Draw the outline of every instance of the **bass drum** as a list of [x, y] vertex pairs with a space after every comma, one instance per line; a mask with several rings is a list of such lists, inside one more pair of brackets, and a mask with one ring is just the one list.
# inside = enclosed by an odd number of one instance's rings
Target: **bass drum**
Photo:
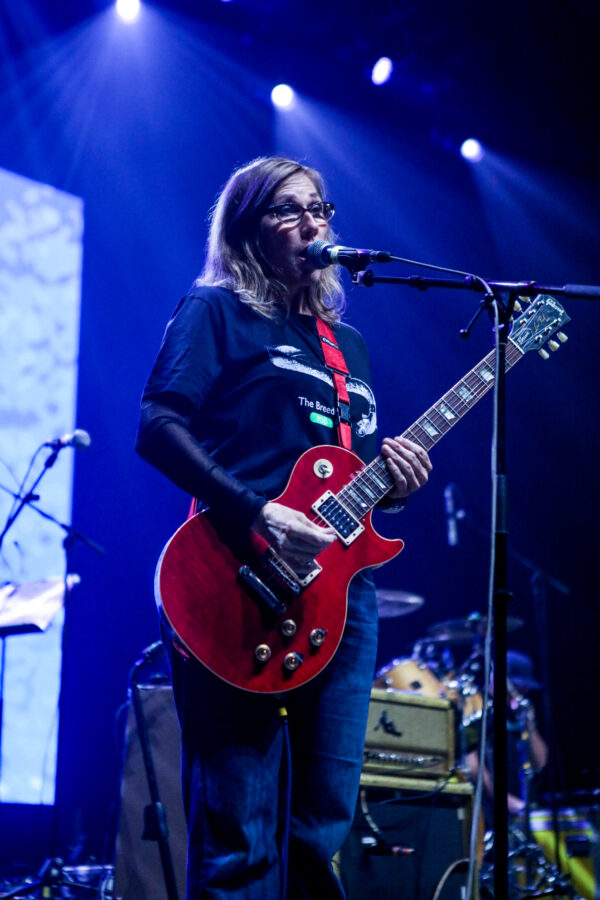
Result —
[[420, 661], [409, 658], [400, 658], [393, 660], [377, 672], [374, 686], [380, 688], [411, 693], [434, 698], [450, 699], [447, 689], [426, 664]]

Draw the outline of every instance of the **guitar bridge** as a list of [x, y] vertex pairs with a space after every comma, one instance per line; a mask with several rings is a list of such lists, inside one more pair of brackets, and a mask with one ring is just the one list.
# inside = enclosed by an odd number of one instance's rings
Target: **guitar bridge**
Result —
[[364, 531], [364, 526], [346, 508], [331, 491], [326, 491], [312, 506], [313, 511], [317, 513], [326, 523], [334, 528], [343, 545], [348, 546]]
[[302, 589], [306, 587], [322, 571], [322, 567], [314, 559], [312, 562], [313, 567], [309, 573], [303, 577], [299, 576], [289, 565], [283, 561], [270, 546], [265, 552], [262, 559], [263, 565], [269, 568], [281, 586], [288, 592], [295, 596], [299, 595]]

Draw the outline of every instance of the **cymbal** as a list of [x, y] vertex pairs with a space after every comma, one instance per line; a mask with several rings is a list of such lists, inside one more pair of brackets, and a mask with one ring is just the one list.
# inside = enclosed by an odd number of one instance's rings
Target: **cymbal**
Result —
[[402, 616], [413, 612], [417, 610], [423, 605], [425, 601], [423, 597], [408, 592], [397, 590], [376, 590], [376, 594], [378, 609], [378, 614], [380, 618], [388, 618]]
[[[485, 634], [488, 618], [476, 612], [465, 618], [448, 620], [430, 626], [427, 631], [430, 636], [427, 640], [431, 642], [445, 642], [461, 644], [471, 643], [475, 637], [481, 637]], [[524, 622], [521, 618], [508, 616], [506, 622], [507, 631], [511, 632], [523, 626]]]

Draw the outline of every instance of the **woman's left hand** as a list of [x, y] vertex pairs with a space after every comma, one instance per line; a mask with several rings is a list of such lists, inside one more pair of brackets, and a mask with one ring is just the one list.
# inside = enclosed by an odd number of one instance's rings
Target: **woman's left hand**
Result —
[[381, 451], [386, 460], [387, 467], [394, 481], [395, 486], [388, 495], [390, 498], [397, 499], [405, 498], [425, 484], [432, 469], [432, 465], [427, 451], [415, 443], [405, 438], [399, 436], [394, 438], [384, 438]]

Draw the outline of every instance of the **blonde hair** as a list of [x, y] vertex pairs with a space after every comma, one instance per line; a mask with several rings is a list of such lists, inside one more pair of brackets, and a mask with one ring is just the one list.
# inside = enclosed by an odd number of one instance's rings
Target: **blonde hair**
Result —
[[[211, 213], [206, 263], [194, 286], [211, 285], [223, 286], [235, 291], [241, 300], [270, 318], [276, 318], [289, 311], [288, 289], [277, 278], [262, 251], [260, 244], [259, 221], [279, 185], [292, 175], [304, 174], [312, 181], [322, 200], [325, 195], [324, 181], [319, 172], [292, 160], [281, 157], [260, 157], [233, 172], [220, 194]], [[305, 289], [305, 302], [312, 313], [331, 324], [338, 322], [345, 305], [345, 298], [339, 275], [332, 266], [323, 270], [320, 279]], [[334, 232], [328, 230], [327, 239], [335, 242]]]

